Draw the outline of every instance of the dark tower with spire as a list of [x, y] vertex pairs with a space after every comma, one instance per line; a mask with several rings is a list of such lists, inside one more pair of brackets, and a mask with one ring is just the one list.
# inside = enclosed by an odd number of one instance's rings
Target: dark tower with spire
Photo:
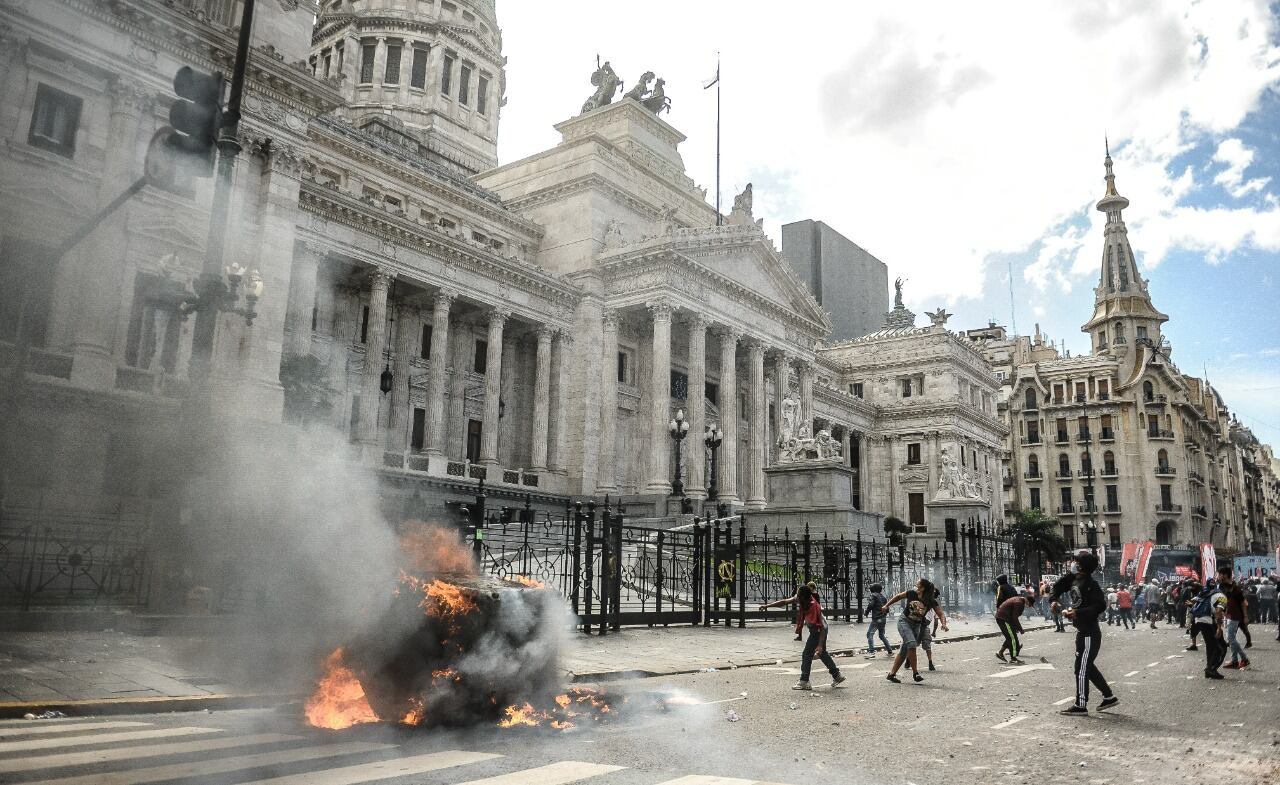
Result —
[[1147, 282], [1139, 273], [1121, 212], [1129, 205], [1129, 200], [1117, 192], [1108, 142], [1104, 161], [1106, 192], [1095, 208], [1106, 215], [1100, 280], [1095, 292], [1095, 308], [1091, 319], [1081, 329], [1091, 335], [1094, 354], [1105, 354], [1116, 357], [1121, 363], [1121, 379], [1127, 378], [1142, 360], [1145, 351], [1161, 344], [1161, 326], [1169, 317], [1155, 309], [1150, 297]]

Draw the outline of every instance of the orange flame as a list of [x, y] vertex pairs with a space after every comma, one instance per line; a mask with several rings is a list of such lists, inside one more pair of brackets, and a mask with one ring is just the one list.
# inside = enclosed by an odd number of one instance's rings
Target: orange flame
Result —
[[422, 724], [426, 717], [425, 705], [421, 699], [411, 699], [411, 709], [405, 713], [401, 720], [401, 724], [413, 726], [417, 726]]
[[538, 589], [545, 588], [545, 583], [536, 579], [526, 576], [520, 575], [516, 575], [511, 578], [512, 582], [518, 583], [526, 587]]
[[536, 727], [540, 724], [541, 720], [546, 719], [545, 713], [538, 711], [527, 702], [520, 706], [509, 706], [504, 709], [507, 718], [498, 723], [498, 727], [505, 728], [520, 726]]
[[410, 521], [405, 524], [399, 543], [406, 569], [419, 573], [450, 573], [466, 575], [475, 575], [476, 565], [472, 554], [459, 540], [456, 533], [419, 521]]
[[356, 676], [343, 662], [343, 649], [337, 648], [326, 660], [324, 674], [317, 684], [317, 689], [305, 705], [304, 713], [308, 724], [315, 727], [339, 730], [358, 724], [379, 721], [367, 699], [363, 687]]

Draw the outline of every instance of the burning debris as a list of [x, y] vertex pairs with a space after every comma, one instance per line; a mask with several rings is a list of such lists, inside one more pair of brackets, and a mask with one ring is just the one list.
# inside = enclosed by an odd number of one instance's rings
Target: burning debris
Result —
[[369, 633], [344, 644], [329, 656], [315, 690], [305, 707], [306, 722], [316, 727], [341, 729], [368, 722], [393, 722], [415, 726], [457, 726], [493, 722], [505, 727], [548, 725], [558, 729], [572, 728], [583, 715], [606, 716], [611, 711], [608, 701], [585, 689], [559, 695], [557, 659], [565, 624], [563, 599], [533, 580], [505, 581], [477, 575], [471, 556], [452, 533], [417, 523], [400, 540], [404, 561], [391, 604]]

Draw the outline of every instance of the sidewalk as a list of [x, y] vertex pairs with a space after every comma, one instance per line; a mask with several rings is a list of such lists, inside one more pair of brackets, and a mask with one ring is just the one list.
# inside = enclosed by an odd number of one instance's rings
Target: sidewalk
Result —
[[[224, 682], [226, 676], [207, 666], [195, 666], [203, 641], [199, 637], [145, 636], [122, 632], [56, 632], [7, 633], [0, 643], [0, 718], [54, 710], [73, 715], [137, 712], [157, 712], [272, 705], [301, 697], [277, 692], [266, 692]], [[789, 624], [757, 621], [746, 626], [628, 628], [604, 636], [572, 634], [561, 664], [568, 680], [595, 681], [637, 676], [656, 676], [799, 661], [801, 650]], [[864, 648], [866, 625], [839, 621], [832, 624], [829, 643], [833, 655], [849, 654]], [[938, 643], [999, 635], [993, 619], [952, 622], [951, 632], [936, 639]], [[891, 624], [886, 633], [894, 644], [898, 640]], [[1027, 625], [1029, 630], [1051, 627]]]

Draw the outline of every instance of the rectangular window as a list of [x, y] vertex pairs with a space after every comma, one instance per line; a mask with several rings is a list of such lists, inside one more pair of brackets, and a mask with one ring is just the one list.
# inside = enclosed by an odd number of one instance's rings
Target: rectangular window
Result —
[[1109, 382], [1106, 380], [1098, 380], [1097, 385], [1097, 391], [1100, 399], [1105, 399], [1109, 397]]
[[1075, 386], [1076, 402], [1082, 402], [1087, 398], [1086, 385], [1084, 382], [1077, 382]]
[[479, 76], [477, 81], [476, 96], [476, 101], [477, 111], [482, 115], [487, 114], [489, 79], [483, 76]]
[[473, 368], [476, 373], [484, 375], [487, 371], [487, 358], [488, 344], [486, 340], [476, 340], [474, 346]]
[[629, 373], [628, 360], [628, 356], [626, 352], [617, 352], [617, 365], [616, 370], [617, 382], [625, 384], [628, 383]]
[[714, 405], [718, 405], [718, 384], [710, 382], [706, 382], [704, 386], [706, 400]]
[[428, 50], [421, 48], [415, 48], [413, 51], [413, 58], [411, 68], [411, 87], [419, 89], [425, 89], [427, 64], [428, 60]]
[[1137, 326], [1136, 329], [1136, 334], [1138, 339], [1145, 339], [1148, 337], [1147, 328], [1144, 326]]
[[413, 411], [413, 419], [411, 437], [411, 448], [414, 450], [422, 450], [425, 440], [425, 433], [426, 413], [425, 409], [415, 407]]
[[1033, 509], [1041, 509], [1040, 489], [1036, 488], [1030, 488], [1030, 507]]
[[921, 447], [920, 443], [909, 443], [907, 446], [907, 464], [912, 465], [919, 465], [921, 462]]
[[332, 57], [329, 53], [324, 56], [324, 75], [326, 78], [332, 76]]
[[1114, 511], [1119, 509], [1118, 494], [1118, 486], [1114, 485], [1106, 485], [1106, 503], [1108, 511]]
[[864, 397], [863, 390], [863, 383], [859, 382], [850, 385], [850, 394], [854, 397], [861, 399]]
[[477, 420], [469, 420], [467, 433], [466, 454], [467, 460], [471, 462], [475, 462], [480, 461], [482, 432], [482, 422]]
[[125, 361], [128, 366], [147, 370], [172, 372], [176, 366], [181, 324], [175, 313], [167, 309], [161, 308], [157, 299], [161, 285], [160, 278], [139, 272], [135, 278], [133, 302], [127, 334]]
[[82, 99], [44, 84], [38, 84], [28, 138], [28, 144], [70, 158], [74, 156], [76, 135], [82, 106]]
[[1076, 527], [1070, 524], [1062, 524], [1063, 538], [1067, 542], [1069, 549], [1074, 549], [1076, 545]]
[[687, 400], [688, 392], [688, 375], [682, 372], [673, 370], [670, 375], [670, 393], [671, 397], [677, 400]]
[[369, 306], [362, 306], [361, 316], [360, 337], [360, 343], [363, 344], [367, 343], [367, 338], [369, 318]]
[[902, 398], [910, 398], [912, 395], [912, 382], [910, 378], [901, 379], [902, 393]]
[[[54, 268], [49, 262], [50, 250], [17, 239], [9, 234], [0, 243], [0, 341], [16, 342], [21, 313], [24, 321], [29, 344], [36, 347], [45, 347], [51, 304]], [[22, 305], [25, 298], [25, 314]]]
[[384, 74], [384, 84], [398, 84], [400, 79], [400, 74], [402, 54], [402, 46], [398, 44], [392, 45], [390, 44], [386, 46], [386, 64]]
[[1111, 547], [1118, 548], [1122, 547], [1120, 527], [1120, 523], [1108, 523], [1109, 543]]
[[1162, 508], [1167, 509], [1171, 508], [1172, 504], [1172, 487], [1169, 485], [1161, 485], [1160, 490], [1161, 502]]
[[450, 96], [452, 92], [452, 74], [455, 60], [451, 54], [445, 54], [443, 61], [443, 66], [441, 78], [441, 93], [446, 96]]
[[1070, 487], [1065, 487], [1060, 489], [1060, 496], [1061, 506], [1064, 511], [1070, 511], [1073, 505], [1072, 490]]
[[420, 359], [430, 359], [433, 330], [433, 325], [425, 324], [422, 328], [420, 351]]
[[470, 102], [471, 79], [472, 71], [470, 66], [463, 64], [460, 69], [459, 80], [458, 99], [460, 103], [465, 105]]
[[374, 68], [374, 64], [376, 53], [376, 45], [372, 44], [364, 44], [362, 47], [362, 53], [360, 77], [360, 83], [365, 84], [369, 84], [373, 82]]
[[966, 457], [966, 448], [962, 445], [960, 448], [960, 460], [959, 462], [961, 467], [965, 467]]
[[925, 518], [924, 494], [920, 493], [908, 493], [908, 508], [909, 522], [916, 533], [922, 533], [927, 531], [927, 526]]

